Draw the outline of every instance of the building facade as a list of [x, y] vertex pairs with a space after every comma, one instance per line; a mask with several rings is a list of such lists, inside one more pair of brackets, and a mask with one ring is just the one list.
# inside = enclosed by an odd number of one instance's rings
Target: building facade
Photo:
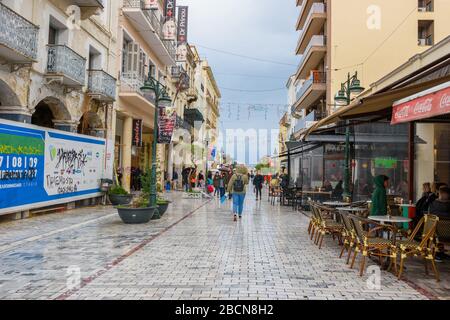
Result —
[[[291, 83], [295, 88], [295, 100], [291, 108], [291, 115], [295, 118], [294, 137], [298, 140], [315, 145], [303, 152], [301, 148], [297, 148], [296, 156], [289, 159], [292, 169], [291, 176], [292, 180], [300, 179], [304, 181], [303, 185], [308, 188], [320, 187], [327, 179], [334, 185], [344, 179], [343, 170], [345, 163], [345, 129], [336, 129], [331, 135], [318, 137], [309, 137], [305, 141], [302, 134], [317, 122], [339, 111], [342, 107], [334, 99], [349, 75], [356, 75], [362, 87], [368, 88], [373, 83], [399, 66], [411, 57], [425, 51], [448, 35], [448, 20], [445, 16], [450, 9], [450, 2], [443, 0], [426, 1], [418, 0], [392, 1], [384, 0], [373, 1], [357, 0], [346, 1], [345, 6], [339, 1], [327, 0], [321, 1], [297, 0], [300, 13], [296, 25], [299, 35], [295, 53], [300, 57], [299, 65]], [[406, 126], [391, 127], [386, 119], [378, 123], [352, 127], [352, 136], [360, 136], [362, 142], [352, 144], [351, 154], [353, 161], [349, 164], [353, 169], [352, 188], [359, 194], [370, 195], [370, 177], [380, 173], [388, 173], [392, 175], [392, 182], [399, 190], [407, 178], [407, 139], [408, 131]], [[397, 136], [396, 148], [386, 148], [387, 138], [382, 135]], [[395, 160], [396, 164], [390, 169], [384, 166]]]

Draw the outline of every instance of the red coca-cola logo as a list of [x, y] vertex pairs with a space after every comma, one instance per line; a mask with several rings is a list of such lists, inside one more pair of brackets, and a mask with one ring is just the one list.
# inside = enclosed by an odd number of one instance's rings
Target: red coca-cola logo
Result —
[[433, 98], [427, 98], [427, 99], [417, 102], [413, 110], [414, 114], [428, 113], [429, 112], [432, 110], [432, 106]]
[[440, 109], [445, 109], [450, 107], [450, 95], [448, 94], [444, 94], [441, 99], [440, 102]]
[[395, 114], [395, 119], [403, 119], [408, 117], [409, 115], [409, 110], [410, 106], [408, 105], [405, 106], [400, 108]]

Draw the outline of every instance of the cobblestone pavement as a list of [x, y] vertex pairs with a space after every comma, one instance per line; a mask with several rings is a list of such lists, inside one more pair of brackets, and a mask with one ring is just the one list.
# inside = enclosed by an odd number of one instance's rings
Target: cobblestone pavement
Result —
[[[83, 208], [62, 213], [45, 215], [24, 220], [0, 224], [0, 299], [251, 299], [406, 299], [449, 298], [447, 275], [443, 275], [444, 281], [431, 288], [431, 292], [420, 289], [433, 281], [432, 274], [418, 286], [397, 279], [391, 274], [381, 270], [381, 287], [373, 289], [367, 285], [368, 275], [359, 277], [356, 269], [350, 270], [338, 256], [339, 246], [327, 238], [321, 251], [310, 241], [306, 232], [308, 221], [306, 216], [287, 208], [269, 205], [267, 200], [256, 202], [252, 194], [248, 195], [243, 220], [232, 222], [229, 202], [222, 205], [216, 200], [183, 200], [180, 193], [172, 193], [169, 197], [175, 200], [163, 218], [143, 225], [124, 225], [112, 207]], [[406, 272], [412, 272], [413, 266]]]

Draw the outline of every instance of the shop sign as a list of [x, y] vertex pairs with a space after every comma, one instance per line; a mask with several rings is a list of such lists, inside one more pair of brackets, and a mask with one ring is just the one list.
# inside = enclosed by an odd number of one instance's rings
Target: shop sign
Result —
[[132, 145], [134, 146], [138, 146], [138, 147], [142, 146], [142, 133], [143, 123], [141, 119], [133, 119]]
[[393, 169], [397, 168], [397, 159], [395, 158], [375, 158], [374, 161], [374, 167], [376, 168]]
[[430, 118], [445, 114], [450, 113], [450, 84], [444, 89], [438, 90], [407, 102], [401, 103], [402, 102], [394, 103], [391, 124], [395, 124]]
[[105, 177], [105, 140], [98, 138], [81, 135], [5, 120], [0, 120], [0, 214], [25, 210], [37, 207], [69, 202], [100, 195], [100, 179]]
[[172, 107], [160, 108], [159, 107], [158, 130], [158, 143], [163, 144], [169, 144], [172, 142], [172, 138], [176, 123], [176, 111], [175, 107], [171, 106]]

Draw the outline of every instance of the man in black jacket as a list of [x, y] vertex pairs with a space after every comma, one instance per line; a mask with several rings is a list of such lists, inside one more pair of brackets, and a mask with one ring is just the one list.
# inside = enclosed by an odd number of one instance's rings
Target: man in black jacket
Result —
[[263, 199], [262, 198], [262, 189], [264, 181], [264, 179], [262, 175], [261, 175], [259, 171], [257, 171], [257, 173], [255, 177], [253, 179], [253, 184], [255, 188], [256, 194], [256, 200], [258, 200], [258, 194], [259, 196], [259, 200]]

